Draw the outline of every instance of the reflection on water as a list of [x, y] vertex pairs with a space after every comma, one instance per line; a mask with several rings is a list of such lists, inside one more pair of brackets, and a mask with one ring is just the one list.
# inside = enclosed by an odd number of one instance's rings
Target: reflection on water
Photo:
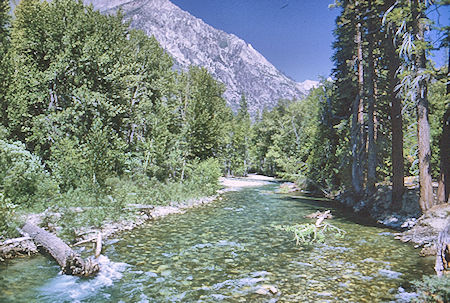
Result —
[[0, 302], [248, 302], [408, 302], [415, 296], [411, 292], [409, 281], [420, 278], [424, 274], [432, 274], [432, 260], [420, 258], [414, 249], [393, 239], [393, 234], [386, 229], [355, 224], [338, 210], [334, 210], [335, 217], [333, 224], [348, 231], [344, 239], [328, 239], [327, 243], [309, 247], [297, 247], [290, 235], [274, 228], [273, 226], [307, 222], [302, 216], [329, 207], [328, 202], [286, 198], [269, 193], [277, 187], [269, 185], [259, 188], [227, 193], [224, 199], [206, 207], [192, 210], [185, 214], [172, 216], [149, 224], [137, 230], [122, 234], [120, 240], [108, 241], [101, 261], [102, 271], [97, 277], [87, 279], [60, 275], [57, 265], [41, 256], [26, 260], [15, 260], [0, 266]]

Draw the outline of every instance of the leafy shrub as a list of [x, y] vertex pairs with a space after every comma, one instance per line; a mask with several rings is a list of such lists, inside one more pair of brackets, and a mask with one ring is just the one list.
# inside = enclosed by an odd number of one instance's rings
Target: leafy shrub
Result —
[[10, 199], [6, 198], [3, 193], [0, 192], [0, 240], [2, 236], [8, 237], [11, 233], [13, 233], [15, 228], [14, 219], [14, 210], [16, 206], [12, 203]]
[[86, 181], [86, 174], [84, 170], [87, 161], [83, 155], [82, 151], [79, 147], [79, 144], [76, 138], [63, 138], [55, 143], [52, 147], [51, 156], [51, 160], [48, 162], [54, 175], [60, 186], [62, 191], [67, 191], [72, 188], [76, 188]]
[[41, 163], [39, 158], [26, 150], [24, 144], [19, 142], [9, 143], [0, 139], [0, 188], [3, 192], [6, 198], [11, 200], [15, 204], [25, 207], [44, 205], [59, 192], [57, 184], [50, 176]]
[[124, 156], [123, 153], [123, 141], [109, 128], [104, 126], [100, 120], [97, 118], [83, 140], [81, 140], [74, 136], [65, 137], [57, 141], [52, 147], [51, 160], [49, 164], [63, 191], [81, 186], [90, 185], [94, 191], [99, 186], [103, 186], [107, 178], [117, 175], [123, 167]]
[[196, 164], [194, 164], [190, 172], [188, 177], [189, 187], [193, 190], [201, 195], [211, 195], [215, 194], [220, 187], [219, 182], [219, 178], [221, 175], [221, 167], [219, 163], [216, 159], [209, 159]]
[[441, 277], [435, 276], [424, 276], [422, 281], [413, 281], [413, 284], [416, 286], [418, 294], [417, 302], [450, 302], [450, 279], [446, 276]]

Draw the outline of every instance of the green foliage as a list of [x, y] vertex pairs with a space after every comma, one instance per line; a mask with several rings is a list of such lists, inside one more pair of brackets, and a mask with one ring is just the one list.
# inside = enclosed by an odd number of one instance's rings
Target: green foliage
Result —
[[10, 38], [9, 27], [9, 23], [10, 19], [9, 14], [9, 8], [8, 1], [2, 0], [0, 3], [0, 79], [2, 79], [0, 82], [0, 125], [6, 125], [7, 121], [7, 117], [6, 112], [7, 109], [5, 97], [6, 95], [9, 78], [11, 74], [10, 64], [8, 55]]
[[185, 110], [184, 114], [187, 127], [186, 134], [186, 139], [189, 151], [189, 158], [194, 159], [205, 160], [210, 157], [217, 156], [221, 146], [222, 139], [225, 134], [222, 124], [228, 112], [226, 106], [226, 102], [222, 96], [225, 89], [223, 84], [218, 83], [204, 68], [190, 67], [187, 77], [187, 86], [188, 94], [185, 103]]
[[67, 0], [42, 1], [36, 0], [22, 0], [17, 6], [10, 25], [7, 1], [0, 2], [0, 177], [1, 230], [10, 230], [14, 225], [13, 211], [15, 206], [22, 212], [39, 211], [48, 206], [61, 215], [48, 218], [47, 223], [62, 225], [64, 234], [71, 235], [73, 228], [83, 226], [99, 226], [105, 221], [122, 219], [136, 214], [127, 205], [132, 204], [166, 205], [216, 193], [222, 168], [215, 158], [222, 159], [228, 128], [222, 126], [230, 121], [231, 112], [222, 96], [225, 88], [204, 69], [193, 67], [187, 72], [173, 71], [173, 61], [153, 37], [148, 37], [144, 32], [130, 29], [120, 13], [116, 15], [103, 15], [79, 1]]
[[194, 164], [189, 174], [187, 179], [190, 190], [200, 193], [207, 196], [215, 194], [220, 187], [219, 181], [218, 180], [221, 175], [221, 167], [218, 160], [212, 158], [201, 162], [197, 164]]
[[87, 181], [87, 177], [84, 170], [87, 160], [83, 157], [83, 153], [76, 138], [63, 138], [52, 145], [50, 162], [48, 163], [52, 171], [53, 175], [60, 185], [62, 191], [67, 191], [72, 188], [77, 188]]
[[22, 207], [45, 206], [59, 191], [58, 186], [40, 162], [40, 159], [26, 150], [24, 144], [19, 142], [9, 143], [0, 139], [0, 190], [4, 193], [5, 198]]
[[[432, 174], [433, 178], [439, 179], [438, 178], [440, 171], [440, 142], [441, 138], [442, 130], [444, 123], [443, 119], [446, 108], [450, 106], [450, 102], [449, 95], [446, 94], [446, 87], [445, 78], [435, 82], [430, 85], [429, 101], [430, 103], [430, 114], [429, 118], [431, 131], [431, 141], [432, 157], [431, 162]], [[446, 140], [444, 137], [442, 140]]]
[[312, 90], [304, 100], [298, 101], [280, 101], [272, 111], [265, 111], [259, 121], [255, 123], [251, 154], [252, 158], [251, 162], [255, 170], [267, 174], [276, 174], [284, 179], [295, 182], [300, 186], [304, 185], [314, 189], [323, 188], [330, 190], [342, 186], [343, 181], [348, 173], [348, 160], [349, 145], [345, 137], [348, 133], [346, 124], [337, 118], [341, 109], [335, 97], [335, 88], [331, 82], [323, 81], [321, 87]]
[[327, 238], [341, 238], [345, 236], [345, 231], [327, 223], [323, 223], [322, 225], [318, 227], [313, 224], [305, 223], [307, 224], [299, 224], [288, 226], [277, 226], [276, 228], [293, 234], [296, 241], [296, 245], [304, 244], [309, 245], [316, 243], [321, 243], [325, 242]]
[[413, 283], [417, 289], [419, 296], [415, 301], [418, 302], [450, 302], [450, 279], [445, 276], [441, 277], [435, 276], [424, 276], [421, 281], [413, 281]]
[[250, 116], [248, 110], [248, 104], [245, 95], [241, 95], [239, 108], [237, 114], [232, 116], [228, 125], [224, 125], [228, 131], [228, 135], [226, 139], [226, 149], [224, 162], [226, 163], [225, 168], [229, 175], [240, 176], [246, 176], [251, 165], [250, 152], [250, 147], [252, 130]]
[[15, 233], [15, 226], [14, 222], [15, 216], [15, 211], [16, 205], [13, 204], [9, 198], [5, 197], [5, 196], [1, 191], [0, 194], [0, 240], [3, 236], [5, 238]]

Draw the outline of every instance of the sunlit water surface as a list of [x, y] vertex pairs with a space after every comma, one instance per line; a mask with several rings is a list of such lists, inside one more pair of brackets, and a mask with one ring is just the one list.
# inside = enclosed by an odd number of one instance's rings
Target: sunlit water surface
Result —
[[[11, 261], [0, 265], [0, 302], [345, 302], [407, 302], [414, 297], [409, 282], [418, 279], [424, 274], [432, 274], [432, 260], [419, 257], [415, 249], [394, 239], [391, 230], [357, 224], [342, 211], [333, 208], [332, 203], [310, 199], [294, 199], [272, 193], [278, 186], [271, 184], [266, 186], [226, 193], [223, 200], [181, 215], [173, 215], [120, 235], [120, 240], [107, 240], [101, 260], [102, 272], [95, 278], [81, 278], [61, 275], [56, 263], [42, 256]], [[348, 232], [344, 239], [328, 239], [326, 243], [310, 247], [296, 246], [291, 236], [273, 226], [313, 221], [304, 218], [308, 213], [331, 208], [336, 217], [331, 223]], [[276, 287], [277, 293], [258, 294], [257, 290], [268, 286]]]

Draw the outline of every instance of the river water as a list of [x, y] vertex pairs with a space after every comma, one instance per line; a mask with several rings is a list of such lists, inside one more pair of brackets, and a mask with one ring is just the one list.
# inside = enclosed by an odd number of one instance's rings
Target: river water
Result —
[[[204, 207], [190, 210], [186, 214], [174, 215], [150, 223], [138, 229], [120, 234], [119, 239], [106, 241], [101, 259], [102, 271], [95, 278], [81, 278], [61, 275], [56, 263], [43, 256], [10, 261], [0, 265], [0, 302], [407, 302], [414, 297], [409, 281], [419, 279], [425, 274], [433, 274], [433, 260], [420, 258], [414, 248], [395, 240], [392, 230], [355, 223], [355, 219], [341, 210], [334, 208], [334, 203], [307, 198], [291, 197], [275, 194], [276, 184], [269, 184], [256, 188], [248, 188], [224, 194], [223, 199]], [[344, 239], [328, 239], [326, 243], [313, 246], [296, 246], [291, 235], [274, 227], [278, 225], [291, 225], [297, 223], [314, 222], [303, 217], [313, 212], [330, 208], [335, 216], [331, 223], [347, 232]], [[271, 294], [269, 288], [277, 292]]]

